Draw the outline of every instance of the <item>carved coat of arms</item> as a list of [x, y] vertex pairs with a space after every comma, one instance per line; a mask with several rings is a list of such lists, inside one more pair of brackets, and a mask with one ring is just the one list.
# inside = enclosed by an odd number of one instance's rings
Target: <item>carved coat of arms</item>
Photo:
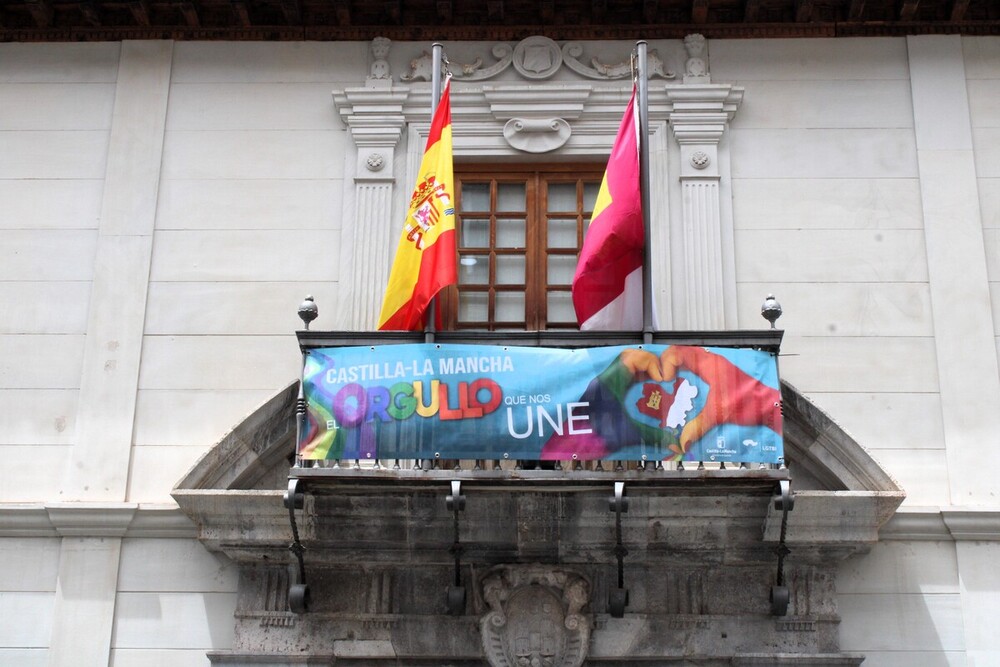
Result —
[[500, 566], [491, 570], [482, 580], [482, 595], [490, 609], [479, 621], [485, 654], [492, 667], [579, 667], [587, 655], [591, 624], [590, 615], [581, 612], [589, 601], [590, 585], [581, 575], [560, 569], [540, 566]]

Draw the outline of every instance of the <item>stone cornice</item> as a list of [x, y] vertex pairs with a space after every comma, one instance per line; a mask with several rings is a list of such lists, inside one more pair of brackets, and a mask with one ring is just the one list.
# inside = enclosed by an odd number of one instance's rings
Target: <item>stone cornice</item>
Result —
[[[0, 508], [0, 537], [58, 537], [62, 536], [148, 538], [193, 538], [198, 536], [196, 525], [174, 504], [99, 503], [1, 503]], [[905, 541], [916, 540], [949, 541], [1000, 541], [1000, 510], [971, 508], [904, 508], [896, 511], [895, 515], [879, 529], [879, 540]], [[279, 506], [275, 513], [284, 513]]]
[[173, 504], [156, 504], [83, 502], [79, 503], [66, 502], [62, 503], [11, 503], [0, 504], [0, 537], [71, 537], [194, 538], [199, 534], [194, 524]]

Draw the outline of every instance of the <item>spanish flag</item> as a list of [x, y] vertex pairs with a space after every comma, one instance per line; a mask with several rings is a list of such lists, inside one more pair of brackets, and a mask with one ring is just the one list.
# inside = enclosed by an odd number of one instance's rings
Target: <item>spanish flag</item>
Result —
[[572, 285], [572, 298], [581, 330], [637, 330], [642, 328], [643, 249], [645, 237], [640, 188], [639, 139], [635, 88], [632, 94], [615, 140], [593, 211], [592, 220], [583, 243]]
[[432, 122], [416, 185], [411, 198], [407, 215], [390, 275], [379, 319], [378, 330], [421, 330], [424, 326], [426, 310], [433, 297], [444, 287], [457, 282], [456, 247], [451, 118], [450, 111], [450, 76], [446, 83]]

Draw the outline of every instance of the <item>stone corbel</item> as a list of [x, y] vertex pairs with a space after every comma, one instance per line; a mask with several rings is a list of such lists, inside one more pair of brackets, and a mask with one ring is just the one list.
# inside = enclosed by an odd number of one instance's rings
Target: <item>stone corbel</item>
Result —
[[403, 106], [409, 94], [409, 88], [394, 88], [387, 90], [373, 90], [369, 88], [351, 88], [334, 92], [333, 97], [340, 114], [348, 126], [357, 149], [357, 160], [355, 172], [356, 181], [372, 182], [393, 180], [393, 164], [395, 148], [399, 141], [406, 123]]

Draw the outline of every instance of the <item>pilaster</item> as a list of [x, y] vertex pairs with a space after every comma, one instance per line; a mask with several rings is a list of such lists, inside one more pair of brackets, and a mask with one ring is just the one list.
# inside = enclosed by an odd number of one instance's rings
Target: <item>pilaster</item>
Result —
[[[342, 275], [350, 276], [354, 291], [348, 303], [343, 304], [340, 310], [346, 320], [339, 325], [346, 329], [373, 329], [377, 323], [383, 288], [392, 258], [387, 249], [395, 249], [397, 225], [392, 225], [395, 151], [406, 123], [402, 108], [409, 94], [409, 88], [370, 87], [347, 89], [334, 95], [335, 102], [350, 131], [356, 147], [356, 155], [346, 157], [349, 173], [353, 169], [353, 182], [346, 185], [345, 199], [354, 202], [353, 223], [344, 227], [354, 230], [352, 242], [346, 245], [347, 253], [342, 257], [347, 269]], [[344, 210], [349, 216], [349, 206]]]
[[679, 149], [680, 213], [672, 223], [673, 239], [671, 258], [673, 285], [672, 313], [675, 327], [682, 329], [722, 329], [736, 327], [736, 292], [731, 208], [722, 205], [722, 183], [729, 180], [728, 161], [719, 151], [727, 150], [722, 140], [729, 123], [742, 101], [743, 89], [732, 85], [693, 83], [666, 86], [667, 99], [672, 105], [669, 122]]

